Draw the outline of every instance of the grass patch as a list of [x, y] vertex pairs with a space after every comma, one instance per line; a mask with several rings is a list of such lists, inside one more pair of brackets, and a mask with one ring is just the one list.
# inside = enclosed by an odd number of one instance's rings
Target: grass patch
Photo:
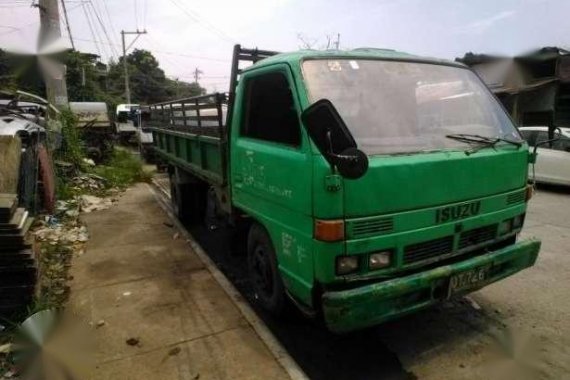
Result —
[[137, 182], [150, 182], [151, 174], [143, 170], [143, 166], [141, 160], [128, 151], [121, 149], [115, 149], [111, 158], [105, 165], [99, 165], [90, 169], [91, 172], [105, 179], [106, 183], [109, 188], [116, 188], [123, 189]]
[[[77, 127], [77, 117], [68, 109], [64, 109], [60, 116], [62, 139], [62, 147], [54, 152], [54, 159], [61, 162], [56, 167], [56, 192], [59, 200], [68, 200], [84, 194], [95, 195], [101, 197], [109, 195], [109, 190], [114, 189], [122, 190], [137, 182], [150, 182], [151, 174], [144, 171], [141, 160], [127, 150], [118, 148], [114, 150], [110, 158], [103, 164], [91, 167], [85, 163], [86, 154], [85, 145], [81, 137], [81, 132]], [[81, 181], [77, 181], [77, 177], [81, 177], [95, 175], [103, 178], [103, 188], [83, 185]]]

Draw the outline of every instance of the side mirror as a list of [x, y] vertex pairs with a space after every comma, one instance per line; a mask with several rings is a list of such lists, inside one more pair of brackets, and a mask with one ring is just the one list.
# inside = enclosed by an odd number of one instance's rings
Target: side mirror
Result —
[[[535, 155], [536, 157], [537, 149], [538, 147], [547, 144], [549, 144], [556, 141], [560, 140], [562, 137], [562, 131], [559, 129], [561, 128], [555, 128], [555, 136], [553, 139], [549, 139], [541, 141], [538, 141], [535, 145], [533, 151], [533, 155]], [[556, 135], [557, 133], [557, 137]]]
[[355, 179], [362, 177], [366, 172], [368, 168], [368, 159], [365, 153], [357, 149], [357, 145], [353, 137], [336, 109], [330, 101], [326, 99], [321, 99], [309, 107], [302, 113], [301, 118], [311, 138], [330, 165], [337, 168], [338, 171], [344, 178]]

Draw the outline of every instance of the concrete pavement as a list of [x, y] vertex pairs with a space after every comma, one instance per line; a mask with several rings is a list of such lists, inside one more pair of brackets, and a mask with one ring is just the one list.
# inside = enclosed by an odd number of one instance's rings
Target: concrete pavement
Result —
[[[550, 187], [541, 187], [530, 202], [521, 238], [537, 237], [542, 240], [542, 248], [535, 266], [470, 295], [471, 302], [448, 302], [439, 307], [428, 310], [378, 328], [383, 341], [400, 359], [405, 368], [421, 379], [441, 379], [443, 374], [450, 379], [561, 379], [570, 377], [570, 324], [567, 317], [570, 311], [570, 189]], [[505, 375], [497, 369], [501, 367], [523, 369], [524, 376], [513, 376], [513, 370]]]
[[[288, 375], [201, 261], [191, 250], [187, 242], [174, 229], [167, 216], [157, 204], [147, 185], [141, 184], [129, 190], [120, 199], [117, 205], [109, 209], [84, 215], [91, 237], [85, 254], [75, 259], [72, 270], [73, 275], [70, 308], [94, 323], [103, 324], [95, 330], [97, 368], [94, 379], [288, 379]], [[125, 342], [130, 339], [138, 344], [130, 345]]]

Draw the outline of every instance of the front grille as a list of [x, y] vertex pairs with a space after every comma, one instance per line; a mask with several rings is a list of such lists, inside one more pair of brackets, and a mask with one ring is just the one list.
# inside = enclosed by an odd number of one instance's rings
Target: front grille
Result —
[[354, 238], [359, 238], [386, 233], [393, 232], [393, 218], [376, 218], [374, 219], [361, 220], [352, 222], [351, 231], [350, 235]]
[[509, 205], [521, 203], [525, 200], [526, 193], [525, 190], [510, 194], [507, 197], [507, 205]]
[[429, 241], [410, 245], [404, 248], [404, 264], [408, 264], [413, 263], [435, 257], [452, 253], [453, 249], [453, 236], [447, 236], [447, 237], [436, 239]]
[[495, 239], [498, 225], [495, 224], [493, 225], [486, 226], [463, 232], [460, 237], [458, 249], [462, 249], [474, 245], [483, 243]]

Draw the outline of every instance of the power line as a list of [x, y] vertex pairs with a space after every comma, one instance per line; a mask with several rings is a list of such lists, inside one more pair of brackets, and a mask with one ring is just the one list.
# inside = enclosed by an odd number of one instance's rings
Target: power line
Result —
[[75, 50], [75, 47], [72, 35], [67, 11], [66, 7], [65, 0], [61, 0], [62, 7], [64, 15], [64, 18], [67, 30], [69, 34], [69, 37], [72, 48]]
[[[40, 22], [39, 21], [35, 21], [28, 24], [26, 24], [20, 27], [8, 26], [3, 26], [11, 29], [13, 29], [7, 32], [1, 33], [0, 32], [0, 36], [11, 34], [22, 30], [30, 26], [36, 25]], [[68, 13], [70, 13], [74, 10], [82, 6], [84, 2], [79, 2], [81, 3], [74, 6], [69, 9], [68, 8]], [[76, 3], [76, 0], [72, 2]]]
[[99, 45], [94, 32], [92, 24], [87, 11], [87, 8], [84, 3], [82, 3], [82, 7], [93, 39], [96, 49], [100, 57], [101, 56], [102, 56], [101, 50], [99, 47]]
[[[163, 54], [177, 56], [192, 59], [196, 59], [210, 61], [214, 62], [227, 63], [231, 62], [231, 60], [204, 56], [184, 54], [161, 50], [152, 49], [153, 52]], [[98, 43], [102, 45], [107, 45], [111, 44], [118, 48], [121, 45], [113, 43], [108, 43], [98, 40], [79, 38], [76, 37], [75, 40], [78, 41], [87, 42]]]
[[205, 28], [227, 42], [234, 44], [235, 40], [230, 37], [222, 31], [217, 28], [209, 22], [205, 20], [201, 19], [201, 17], [195, 12], [189, 11], [175, 0], [168, 0], [173, 4], [182, 11], [190, 18], [194, 21], [198, 23]]
[[[183, 67], [176, 62], [173, 61], [166, 57], [163, 57], [167, 62], [184, 70], [186, 68], [184, 67]], [[156, 46], [154, 44], [155, 40], [153, 36], [148, 34], [149, 40], [148, 42], [150, 42], [154, 52], [155, 51], [157, 50], [153, 47]]]
[[[104, 39], [101, 26], [97, 23], [97, 18], [94, 14], [94, 10], [90, 6], [90, 4], [86, 4], [86, 7], [90, 17], [93, 27], [94, 30], [98, 40]], [[107, 60], [109, 60], [112, 56], [112, 52], [111, 47], [107, 44], [100, 44], [101, 49], [102, 51], [105, 55]]]
[[103, 4], [104, 8], [107, 18], [108, 19], [112, 34], [114, 36], [118, 34], [115, 29], [114, 24], [110, 15], [110, 13], [107, 6], [107, 2], [104, 0], [100, 0]]
[[106, 28], [99, 14], [92, 1], [90, 0], [89, 0], [89, 4], [90, 4], [96, 17], [96, 18], [99, 23], [108, 42], [111, 49], [112, 55], [118, 57], [118, 54], [113, 45], [110, 38]]
[[136, 28], [138, 31], [139, 26], [138, 17], [137, 0], [132, 0], [134, 1], [134, 5], [135, 23]]
[[146, 29], [147, 24], [147, 20], [148, 4], [148, 0], [144, 0], [144, 4], [143, 21], [143, 28]]

